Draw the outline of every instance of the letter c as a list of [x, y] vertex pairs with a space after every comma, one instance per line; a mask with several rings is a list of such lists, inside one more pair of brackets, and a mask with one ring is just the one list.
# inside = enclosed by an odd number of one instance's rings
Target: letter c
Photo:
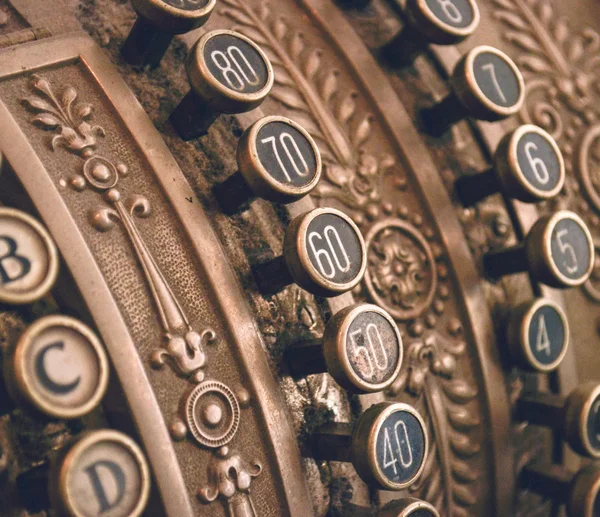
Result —
[[62, 395], [66, 394], [74, 390], [79, 384], [81, 380], [81, 376], [77, 377], [73, 382], [66, 384], [57, 383], [50, 378], [46, 369], [45, 362], [46, 354], [53, 349], [64, 350], [64, 342], [60, 341], [45, 346], [37, 355], [35, 361], [35, 365], [36, 373], [40, 381], [45, 388], [54, 393]]

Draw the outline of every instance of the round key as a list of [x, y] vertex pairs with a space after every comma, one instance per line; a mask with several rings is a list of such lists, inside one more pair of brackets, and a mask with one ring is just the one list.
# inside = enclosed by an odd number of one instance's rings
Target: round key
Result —
[[404, 29], [382, 48], [382, 55], [391, 65], [404, 66], [413, 62], [416, 57], [424, 52], [430, 44], [451, 45], [461, 42], [471, 35], [479, 25], [480, 15], [478, 7], [475, 0], [407, 0], [405, 8], [406, 22]]
[[377, 517], [440, 517], [438, 512], [430, 503], [414, 498], [406, 498], [391, 502], [386, 505], [378, 512]]
[[402, 490], [414, 483], [423, 470], [428, 451], [428, 439], [424, 421], [415, 409], [408, 405], [401, 403], [384, 402], [372, 406], [360, 416], [353, 428], [348, 424], [331, 423], [326, 425], [315, 432], [313, 452], [315, 459], [338, 461], [350, 461], [363, 481], [381, 490]]
[[360, 304], [345, 308], [334, 315], [327, 323], [323, 337], [322, 343], [304, 343], [286, 350], [285, 356], [293, 376], [299, 378], [310, 374], [327, 372], [345, 389], [354, 393], [370, 393], [383, 391], [393, 383], [400, 371], [402, 365], [403, 349], [402, 339], [398, 328], [393, 319], [386, 311], [375, 305]]
[[170, 119], [181, 138], [187, 141], [204, 135], [221, 112], [230, 114], [247, 112], [259, 106], [270, 92], [274, 81], [274, 73], [270, 62], [262, 50], [250, 39], [238, 33], [227, 30], [210, 31], [202, 36], [189, 53], [186, 63], [186, 69], [191, 86], [191, 90], [172, 113]]
[[295, 283], [312, 294], [323, 296], [335, 296], [351, 290], [362, 280], [366, 267], [366, 247], [360, 231], [353, 221], [346, 215], [338, 210], [330, 208], [318, 208], [310, 211], [292, 220], [286, 231], [283, 248], [283, 255], [266, 263], [254, 267], [253, 272], [260, 291], [264, 294], [274, 294], [287, 285]]
[[567, 517], [598, 517], [600, 513], [600, 469], [595, 465], [586, 466], [576, 473], [568, 471], [561, 467], [540, 462], [526, 466], [520, 476], [520, 484], [522, 488], [532, 491], [561, 504], [566, 504]]
[[40, 299], [48, 293], [55, 283], [58, 273], [59, 258], [55, 244], [44, 227], [32, 217], [22, 211], [5, 207], [0, 207], [0, 302], [8, 304], [28, 304]]
[[540, 218], [533, 226], [525, 239], [524, 243], [508, 249], [491, 252], [485, 255], [483, 263], [487, 275], [493, 279], [520, 272], [529, 271], [534, 279], [551, 287], [562, 288], [576, 287], [584, 283], [589, 277], [593, 269], [595, 252], [592, 237], [586, 225], [578, 215], [569, 211], [560, 211], [552, 215]]
[[395, 500], [385, 505], [375, 514], [371, 508], [363, 507], [349, 503], [344, 506], [344, 517], [437, 517], [441, 517], [436, 509], [430, 504], [422, 500], [411, 497], [404, 498]]
[[39, 512], [50, 507], [57, 515], [67, 517], [86, 517], [106, 515], [113, 517], [139, 517], [146, 507], [150, 490], [150, 474], [147, 462], [139, 446], [129, 437], [119, 432], [111, 430], [96, 430], [84, 434], [70, 446], [58, 452], [49, 464], [45, 463], [19, 475], [17, 485], [23, 503], [30, 512]]
[[569, 344], [569, 329], [567, 317], [561, 307], [550, 300], [544, 299], [539, 299], [532, 302], [527, 302], [512, 311], [509, 319], [507, 331], [507, 340], [512, 360], [522, 369], [545, 373], [555, 370], [561, 363], [567, 352]]
[[317, 145], [305, 129], [290, 119], [279, 116], [270, 116], [261, 119], [248, 128], [243, 134], [237, 147], [237, 159], [239, 170], [227, 180], [215, 187], [214, 192], [224, 212], [232, 214], [248, 207], [249, 202], [258, 197], [274, 202], [283, 203], [290, 203], [298, 200], [310, 193], [320, 181], [322, 166], [321, 157]]
[[216, 0], [132, 0], [132, 5], [136, 12], [138, 17], [132, 29], [121, 50], [124, 58], [129, 64], [143, 66], [148, 65], [152, 68], [157, 67], [168, 48], [174, 35], [186, 33], [205, 24], [212, 12], [216, 4]]
[[551, 428], [555, 430], [565, 438], [573, 450], [579, 454], [593, 458], [600, 458], [600, 385], [595, 383], [587, 383], [578, 387], [566, 398], [556, 395], [542, 393], [524, 396], [518, 401], [518, 412], [519, 418], [532, 424]]
[[562, 154], [555, 140], [545, 131], [535, 125], [523, 125], [503, 138], [498, 147], [494, 157], [494, 166], [484, 173], [460, 178], [455, 184], [456, 193], [463, 206], [471, 206], [497, 192], [502, 192], [505, 196], [529, 203], [533, 203], [550, 199], [558, 195], [564, 186], [565, 176], [565, 166]]
[[107, 389], [109, 373], [109, 364], [102, 345], [94, 332], [79, 321], [69, 317], [54, 315], [41, 318], [31, 325], [19, 339], [14, 351], [4, 365], [4, 378], [11, 397], [17, 404], [24, 404], [51, 418], [66, 419], [78, 418], [90, 412], [99, 404]]
[[458, 63], [450, 80], [451, 93], [437, 105], [422, 110], [421, 117], [425, 130], [433, 136], [441, 136], [454, 124], [468, 117], [491, 122], [502, 120], [518, 112], [523, 105], [525, 94], [524, 80], [520, 71], [511, 59], [505, 54], [497, 49], [487, 46], [478, 46], [469, 51]]

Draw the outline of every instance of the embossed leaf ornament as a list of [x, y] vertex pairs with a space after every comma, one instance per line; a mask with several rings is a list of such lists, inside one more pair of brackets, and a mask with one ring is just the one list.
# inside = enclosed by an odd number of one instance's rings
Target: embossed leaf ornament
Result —
[[456, 377], [457, 358], [465, 353], [466, 343], [462, 342], [453, 346], [437, 332], [433, 331], [423, 338], [410, 344], [407, 350], [407, 366], [389, 391], [393, 396], [405, 391], [417, 398], [417, 405], [427, 424], [431, 447], [421, 479], [409, 489], [431, 502], [448, 517], [467, 517], [471, 506], [476, 503], [476, 493], [473, 489], [477, 479], [477, 473], [468, 461], [480, 453], [480, 447], [471, 440], [470, 434], [480, 423], [472, 404], [477, 399], [477, 391], [464, 380]]
[[[597, 149], [600, 133], [598, 102], [600, 98], [600, 35], [589, 27], [576, 31], [571, 28], [566, 17], [557, 16], [553, 2], [546, 0], [494, 0], [497, 9], [494, 15], [510, 29], [502, 34], [520, 52], [515, 58], [524, 72], [528, 93], [526, 103], [521, 114], [523, 121], [539, 125], [548, 131], [558, 142], [564, 156], [568, 175], [564, 196], [558, 200], [556, 208], [572, 208], [581, 213], [592, 226], [600, 225], [600, 186]], [[594, 302], [600, 303], [600, 296], [591, 279], [582, 288]]]
[[344, 90], [339, 83], [340, 72], [328, 65], [322, 50], [307, 45], [303, 33], [293, 28], [284, 17], [272, 15], [268, 2], [261, 3], [256, 12], [245, 2], [238, 0], [221, 0], [227, 7], [220, 11], [240, 25], [234, 28], [254, 40], [267, 54], [275, 70], [275, 84], [270, 96], [288, 109], [292, 118], [303, 126], [318, 143], [324, 162], [324, 177], [313, 193], [314, 197], [322, 199], [334, 199], [344, 204], [359, 224], [365, 210], [370, 219], [377, 217], [383, 190], [383, 177], [396, 163], [393, 157], [387, 155], [375, 156], [365, 151], [364, 146], [371, 136], [373, 118], [371, 114], [358, 115], [357, 110], [357, 92]]
[[[589, 28], [577, 34], [572, 30], [566, 17], [556, 15], [553, 4], [545, 0], [493, 0], [498, 8], [494, 16], [510, 28], [503, 33], [505, 38], [517, 48], [516, 60], [527, 80], [528, 100], [521, 115], [525, 120], [539, 125], [548, 131], [558, 140], [579, 127], [582, 121], [588, 123], [597, 119], [598, 113], [596, 106], [600, 89], [600, 36]], [[572, 117], [582, 119], [573, 126]]]
[[258, 477], [262, 471], [262, 467], [259, 462], [250, 463], [242, 459], [240, 455], [231, 453], [227, 446], [219, 449], [210, 462], [208, 469], [208, 485], [199, 490], [199, 498], [206, 503], [213, 502], [220, 496], [228, 500], [235, 498], [239, 499], [236, 504], [229, 503], [230, 509], [237, 507], [237, 509], [230, 513], [231, 517], [253, 517], [257, 515], [251, 498], [246, 495], [250, 492], [252, 479]]
[[73, 87], [67, 86], [63, 91], [60, 100], [54, 94], [47, 79], [41, 76], [33, 75], [33, 87], [44, 97], [37, 97], [27, 98], [23, 100], [28, 109], [38, 114], [31, 121], [43, 129], [60, 130], [60, 134], [54, 136], [51, 143], [53, 149], [60, 145], [85, 157], [90, 155], [91, 151], [97, 147], [96, 137], [106, 135], [102, 127], [90, 125], [86, 120], [92, 115], [92, 106], [88, 104], [79, 104], [74, 110], [74, 103], [77, 98], [77, 93]]
[[411, 309], [415, 307], [420, 296], [429, 289], [424, 284], [422, 265], [426, 258], [421, 257], [398, 240], [380, 240], [372, 244], [370, 250], [377, 259], [372, 268], [373, 283], [379, 294], [390, 298], [391, 303], [406, 309]]

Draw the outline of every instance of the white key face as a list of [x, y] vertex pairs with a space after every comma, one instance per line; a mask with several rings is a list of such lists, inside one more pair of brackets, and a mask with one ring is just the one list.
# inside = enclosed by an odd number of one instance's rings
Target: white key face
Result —
[[71, 408], [83, 405], [95, 395], [100, 378], [100, 365], [98, 355], [85, 337], [71, 329], [52, 326], [35, 339], [30, 349], [28, 361], [28, 370], [37, 392], [51, 403], [59, 407]]
[[55, 277], [57, 264], [50, 238], [43, 228], [32, 225], [27, 217], [19, 217], [20, 212], [7, 210], [0, 210], [0, 299], [8, 303], [26, 303], [40, 297], [46, 289], [45, 285]]
[[105, 440], [94, 444], [84, 450], [68, 473], [66, 480], [71, 505], [78, 514], [85, 517], [128, 517], [134, 513], [145, 491], [145, 486], [144, 474], [137, 457], [125, 446], [117, 442]]
[[90, 329], [75, 319], [62, 316], [47, 316], [36, 321], [19, 339], [14, 356], [13, 363], [15, 382], [15, 389], [37, 409], [50, 416], [58, 418], [76, 418], [88, 413], [99, 403], [105, 392], [108, 380], [108, 361], [100, 341]]

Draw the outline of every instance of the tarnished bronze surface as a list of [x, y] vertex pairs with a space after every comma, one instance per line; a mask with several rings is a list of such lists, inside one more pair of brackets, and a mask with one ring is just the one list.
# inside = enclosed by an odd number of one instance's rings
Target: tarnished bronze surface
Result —
[[[0, 356], [5, 370], [25, 329], [47, 314], [75, 317], [99, 335], [111, 365], [109, 388], [101, 404], [80, 420], [49, 420], [1, 391], [10, 407], [0, 419], [0, 516], [44, 515], [52, 501], [37, 506], [23, 497], [19, 479], [31, 480], [64, 454], [66, 446], [86, 431], [117, 428], [142, 446], [152, 477], [147, 515], [233, 517], [374, 515], [390, 501], [411, 496], [430, 502], [442, 517], [566, 516], [564, 507], [520, 488], [520, 471], [534, 459], [576, 471], [585, 461], [563, 442], [560, 433], [529, 424], [517, 411], [520, 396], [548, 392], [566, 397], [586, 382], [599, 381], [600, 275], [598, 254], [590, 278], [581, 286], [559, 292], [537, 283], [526, 272], [491, 282], [483, 268], [484, 254], [519, 244], [539, 218], [566, 209], [582, 216], [600, 252], [598, 81], [600, 10], [596, 0], [479, 0], [480, 24], [472, 36], [454, 46], [430, 46], [409, 65], [396, 68], [379, 51], [404, 27], [403, 0], [372, 0], [366, 8], [347, 8], [332, 0], [218, 0], [206, 26], [176, 37], [157, 69], [139, 69], [126, 64], [119, 51], [137, 16], [130, 3], [105, 0], [0, 0], [0, 203], [28, 213], [46, 229], [61, 257], [56, 285], [22, 304], [3, 297], [0, 315]], [[261, 106], [242, 115], [221, 115], [203, 138], [183, 142], [167, 118], [191, 88], [185, 70], [186, 55], [202, 35], [215, 30], [234, 30], [257, 44], [273, 65], [274, 85]], [[358, 302], [376, 303], [395, 320], [403, 340], [403, 365], [395, 382], [383, 392], [351, 396], [326, 373], [293, 380], [283, 356], [288, 347], [321, 339], [330, 316]], [[371, 405], [385, 401], [407, 403], [421, 414], [428, 436], [427, 458], [417, 482], [399, 492], [381, 491], [362, 482], [351, 463], [312, 459], [312, 433], [326, 423], [352, 424]], [[305, 129], [321, 150], [322, 178], [308, 196], [284, 206], [259, 199], [232, 216], [224, 214], [212, 190], [238, 170], [237, 145], [244, 130], [267, 115], [287, 117]], [[292, 265], [303, 261], [282, 245], [290, 221], [320, 206], [347, 213], [365, 238], [366, 268], [363, 281], [350, 292], [333, 298], [315, 297], [294, 283], [272, 297], [260, 294], [252, 268], [284, 254]], [[497, 193], [466, 209], [460, 204], [453, 187], [455, 179], [489, 170], [502, 137], [522, 124], [537, 124], [555, 139], [564, 157], [566, 182], [558, 197], [529, 205]], [[518, 114], [501, 122], [461, 121], [440, 138], [425, 133], [419, 114], [451, 93], [450, 77], [464, 54], [478, 45], [491, 45], [512, 58], [523, 74], [527, 94]], [[566, 311], [571, 339], [559, 367], [548, 373], [525, 372], [512, 363], [508, 347], [520, 346], [507, 329], [513, 310], [542, 295]], [[569, 497], [569, 509], [592, 507], [580, 486]], [[354, 462], [362, 466], [372, 460], [368, 451]], [[586, 470], [576, 479], [596, 479], [596, 473]], [[63, 503], [55, 505], [56, 515], [68, 514]], [[579, 436], [574, 417], [567, 433]], [[0, 248], [0, 267], [11, 249]], [[466, 82], [460, 97], [470, 96]]]

